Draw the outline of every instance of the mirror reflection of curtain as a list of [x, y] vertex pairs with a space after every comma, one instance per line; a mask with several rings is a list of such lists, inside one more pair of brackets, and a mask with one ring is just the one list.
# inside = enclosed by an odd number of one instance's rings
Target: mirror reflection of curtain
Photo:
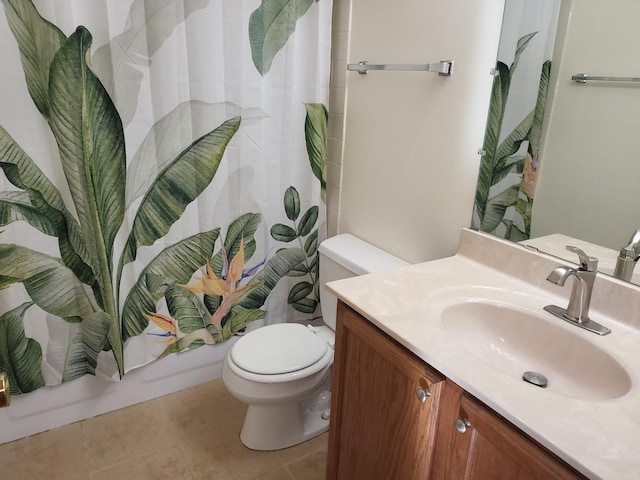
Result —
[[10, 374], [13, 394], [24, 393], [91, 374], [112, 380], [159, 358], [205, 345], [219, 344], [263, 323], [311, 320], [319, 315], [317, 245], [326, 236], [324, 200], [327, 109], [330, 57], [331, 1], [137, 0], [100, 2], [41, 0], [3, 0], [0, 16], [0, 186], [0, 370]]
[[540, 166], [538, 154], [555, 34], [561, 0], [507, 0], [504, 15], [500, 43], [477, 187], [472, 222], [472, 227], [509, 239], [517, 241], [529, 238], [532, 205], [534, 200], [537, 173]]

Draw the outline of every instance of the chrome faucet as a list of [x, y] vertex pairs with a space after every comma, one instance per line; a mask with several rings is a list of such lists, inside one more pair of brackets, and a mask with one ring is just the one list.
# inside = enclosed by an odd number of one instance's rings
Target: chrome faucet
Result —
[[640, 258], [640, 229], [638, 229], [629, 241], [628, 245], [622, 248], [616, 262], [616, 266], [614, 272], [614, 276], [625, 281], [630, 281], [632, 276], [635, 265]]
[[567, 309], [552, 305], [545, 306], [544, 310], [570, 323], [600, 335], [607, 335], [611, 330], [589, 319], [589, 311], [591, 296], [595, 279], [598, 260], [594, 257], [590, 257], [581, 249], [571, 246], [566, 246], [567, 250], [577, 254], [579, 259], [579, 268], [560, 266], [554, 269], [546, 279], [550, 282], [563, 287], [567, 279], [573, 277], [573, 286]]

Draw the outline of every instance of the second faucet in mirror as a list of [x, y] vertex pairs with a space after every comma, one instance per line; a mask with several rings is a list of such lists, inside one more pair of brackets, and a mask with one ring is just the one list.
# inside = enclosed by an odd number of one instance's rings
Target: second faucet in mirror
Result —
[[631, 281], [635, 265], [640, 258], [640, 229], [638, 229], [629, 241], [627, 245], [620, 250], [620, 253], [617, 259], [616, 266], [614, 272], [614, 277], [627, 281]]

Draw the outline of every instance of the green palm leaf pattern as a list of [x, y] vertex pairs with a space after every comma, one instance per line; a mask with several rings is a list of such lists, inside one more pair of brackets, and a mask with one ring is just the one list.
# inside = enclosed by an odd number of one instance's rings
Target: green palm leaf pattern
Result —
[[[494, 79], [483, 147], [484, 153], [481, 161], [478, 184], [476, 192], [475, 206], [482, 223], [484, 211], [489, 194], [490, 187], [495, 184], [493, 180], [493, 172], [503, 166], [506, 161], [504, 152], [498, 152], [499, 148], [505, 144], [498, 143], [510, 88], [511, 80], [518, 64], [521, 55], [537, 32], [533, 32], [520, 38], [517, 44], [514, 59], [510, 67], [501, 62], [497, 62], [497, 74]], [[509, 155], [516, 152], [512, 151]]]
[[[190, 100], [181, 103], [153, 125], [128, 164], [127, 169], [126, 204], [128, 208], [134, 200], [144, 195], [151, 186], [157, 175], [161, 171], [188, 145], [221, 125], [225, 120], [240, 116], [243, 124], [265, 118], [265, 113], [259, 108], [242, 108], [231, 102], [208, 103], [198, 100]], [[184, 124], [190, 124], [189, 130], [184, 128]]]
[[305, 260], [306, 256], [304, 252], [301, 248], [289, 248], [280, 250], [272, 257], [268, 259], [264, 267], [247, 285], [261, 284], [238, 304], [245, 309], [259, 309], [264, 303], [267, 297], [282, 277], [287, 275], [293, 268], [300, 264]]
[[524, 163], [525, 155], [517, 155], [515, 156], [510, 156], [506, 161], [503, 166], [495, 169], [492, 176], [492, 183], [495, 184], [499, 183], [502, 179], [506, 178], [510, 173], [515, 173], [519, 175], [523, 172]]
[[[50, 97], [52, 115], [50, 122], [60, 152], [63, 168], [80, 222], [83, 239], [88, 247], [90, 257], [103, 292], [111, 289], [111, 266], [113, 242], [124, 217], [124, 197], [125, 163], [124, 135], [121, 122], [113, 104], [99, 81], [85, 63], [92, 39], [90, 33], [80, 26], [60, 49], [51, 64]], [[105, 305], [107, 311], [115, 312], [114, 305]]]
[[26, 336], [23, 324], [24, 314], [29, 307], [33, 305], [33, 302], [26, 302], [20, 306], [0, 316], [0, 371], [6, 372], [8, 376], [12, 394], [19, 394], [33, 391], [45, 385], [41, 372], [42, 352], [41, 348], [37, 341]]
[[[540, 91], [536, 108], [532, 111], [500, 142], [500, 136], [512, 79], [522, 54], [537, 32], [533, 32], [520, 38], [517, 43], [514, 59], [510, 67], [501, 62], [497, 63], [497, 74], [494, 80], [483, 146], [484, 153], [481, 160], [474, 204], [477, 221], [476, 227], [483, 231], [492, 232], [502, 223], [507, 208], [516, 206], [519, 195], [519, 184], [509, 186], [493, 197], [489, 198], [492, 187], [503, 180], [511, 173], [522, 174], [524, 166], [525, 156], [514, 156], [523, 142], [528, 141], [531, 150], [533, 124], [536, 119], [536, 127], [541, 131], [541, 127], [537, 122], [537, 118], [541, 121], [544, 111], [544, 103], [540, 103]], [[540, 90], [546, 90], [543, 83], [548, 84], [548, 77], [546, 82], [541, 81]], [[506, 227], [511, 229], [512, 225]]]
[[502, 223], [505, 227], [505, 238], [515, 242], [519, 242], [527, 239], [530, 237], [526, 233], [521, 231], [518, 227], [514, 225], [512, 220], [507, 219], [503, 219]]
[[496, 160], [494, 169], [503, 167], [510, 156], [517, 152], [523, 142], [527, 140], [530, 131], [534, 116], [534, 112], [532, 110], [500, 144], [496, 152]]
[[41, 17], [31, 1], [21, 0], [2, 0], [9, 26], [18, 43], [22, 63], [26, 79], [28, 90], [37, 108], [45, 118], [49, 119], [49, 82], [50, 66], [55, 54], [67, 38], [56, 26]]
[[147, 277], [153, 275], [172, 279], [176, 283], [186, 284], [196, 270], [212, 256], [215, 243], [219, 235], [219, 229], [216, 229], [194, 235], [166, 248], [159, 254], [145, 267], [125, 300], [122, 312], [122, 337], [124, 341], [133, 336], [141, 334], [148, 325], [148, 320], [144, 315], [156, 311], [156, 304], [163, 293], [153, 289], [149, 289], [147, 285]]
[[0, 125], [0, 167], [9, 181], [15, 186], [26, 191], [29, 196], [30, 204], [41, 213], [43, 217], [49, 220], [58, 239], [62, 260], [76, 275], [83, 283], [92, 284], [95, 279], [79, 229], [78, 223], [68, 211], [58, 190], [33, 161], [4, 129]]
[[241, 240], [244, 240], [244, 253], [245, 261], [251, 259], [256, 249], [256, 243], [254, 239], [254, 235], [260, 223], [262, 218], [259, 213], [246, 213], [239, 217], [230, 224], [227, 230], [224, 243], [228, 258], [231, 259], [239, 252]]
[[550, 79], [551, 65], [551, 61], [548, 60], [543, 63], [537, 100], [534, 112], [534, 116], [529, 137], [530, 149], [534, 154], [539, 150], [541, 136], [547, 96]]
[[112, 285], [113, 243], [124, 217], [125, 159], [124, 135], [121, 121], [110, 98], [102, 85], [86, 63], [92, 40], [91, 34], [83, 27], [78, 27], [57, 52], [51, 64], [49, 85], [50, 125], [58, 146], [64, 172], [80, 223], [80, 230], [90, 258], [99, 292], [98, 299], [112, 322], [109, 335], [109, 345], [113, 350], [122, 375], [124, 371], [118, 309]]
[[311, 6], [314, 0], [262, 0], [260, 7], [251, 14], [249, 25], [249, 34], [252, 56], [254, 64], [259, 73], [264, 76], [270, 70], [274, 57], [286, 43], [289, 37], [295, 30], [297, 20], [304, 15]]
[[515, 205], [518, 199], [519, 189], [519, 184], [516, 184], [509, 187], [497, 195], [491, 198], [487, 203], [482, 226], [483, 231], [490, 232], [494, 230], [500, 223], [503, 219], [507, 208]]
[[327, 149], [327, 135], [328, 113], [326, 108], [323, 104], [315, 103], [304, 103], [307, 111], [305, 122], [305, 135], [307, 152], [310, 161], [313, 174], [320, 181], [322, 194], [322, 198], [325, 199], [326, 189], [326, 177], [325, 164]]
[[[68, 327], [66, 350], [62, 378], [63, 383], [96, 371], [100, 352], [112, 350], [121, 376], [125, 373], [123, 342], [145, 330], [163, 295], [180, 337], [164, 354], [206, 343], [225, 341], [267, 313], [260, 309], [277, 283], [317, 250], [318, 206], [312, 207], [302, 215], [295, 235], [308, 236], [301, 248], [282, 249], [267, 260], [261, 258], [240, 274], [234, 265], [234, 284], [218, 316], [211, 317], [220, 298], [197, 295], [183, 287], [206, 262], [221, 276], [224, 261], [230, 261], [242, 251], [245, 263], [258, 251], [254, 236], [262, 221], [259, 213], [247, 213], [234, 220], [227, 230], [223, 248], [214, 254], [219, 228], [199, 233], [167, 247], [146, 265], [130, 290], [121, 292], [121, 277], [134, 271], [134, 266], [124, 268], [137, 259], [139, 247], [150, 246], [166, 235], [194, 200], [212, 183], [228, 145], [241, 126], [241, 118], [228, 112], [179, 143], [152, 173], [129, 182], [133, 186], [130, 199], [142, 197], [128, 233], [122, 229], [125, 214], [127, 175], [124, 132], [120, 114], [90, 65], [92, 37], [87, 28], [79, 27], [69, 38], [39, 14], [31, 0], [1, 0], [18, 47], [29, 93], [38, 110], [46, 119], [56, 141], [66, 184], [60, 191], [27, 154], [4, 128], [0, 127], [0, 166], [7, 180], [19, 190], [0, 192], [0, 227], [23, 221], [47, 236], [57, 238], [61, 259], [15, 244], [0, 244], [0, 289], [21, 282], [32, 300], [0, 316], [0, 368], [8, 371], [17, 393], [28, 392], [45, 384], [41, 373], [42, 349], [36, 340], [26, 337], [23, 322], [25, 312], [34, 304], [51, 315], [46, 318]], [[251, 16], [249, 30], [254, 63], [262, 76], [268, 72], [275, 56], [295, 30], [298, 19], [308, 11], [314, 0], [265, 0]], [[159, 48], [182, 18], [164, 19], [173, 11], [172, 0], [162, 0], [146, 11], [144, 0], [134, 0], [131, 28], [123, 34], [122, 55], [140, 48]], [[325, 166], [328, 111], [324, 105], [309, 103], [306, 107], [305, 135], [312, 172], [320, 181], [323, 196], [326, 188]], [[143, 23], [157, 23], [160, 35], [143, 43]], [[183, 17], [209, 4], [210, 0], [188, 0]], [[115, 258], [114, 245], [119, 231], [125, 241], [121, 257]], [[146, 149], [135, 164], [145, 174], [148, 162]], [[299, 197], [288, 213], [297, 219], [301, 212]], [[172, 123], [160, 121], [153, 135], [164, 132]], [[56, 355], [56, 369], [62, 368], [63, 355]], [[68, 208], [63, 197], [68, 191], [73, 205]], [[120, 294], [127, 295], [119, 312]]]
[[175, 319], [178, 324], [180, 330], [185, 333], [190, 333], [203, 328], [212, 323], [210, 314], [200, 299], [192, 292], [174, 284], [168, 286], [164, 294], [171, 317]]
[[0, 244], [0, 276], [3, 280], [3, 286], [10, 284], [8, 279], [12, 279], [12, 283], [22, 282], [31, 298], [41, 309], [70, 321], [79, 321], [99, 310], [91, 291], [88, 287], [80, 282], [70, 269], [63, 265], [59, 259], [50, 256], [24, 247], [12, 244]]
[[507, 66], [501, 62], [498, 62], [496, 70], [497, 74], [494, 78], [483, 146], [484, 152], [481, 159], [475, 198], [475, 209], [479, 217], [481, 225], [484, 215], [484, 211], [488, 198], [493, 176], [497, 161], [495, 153], [498, 147], [499, 138], [504, 109], [508, 95], [508, 80], [509, 74]]
[[227, 340], [248, 326], [249, 324], [266, 316], [267, 312], [259, 309], [237, 309], [232, 312], [230, 317], [223, 327], [222, 332], [222, 339], [223, 341]]
[[520, 59], [521, 55], [527, 47], [529, 43], [538, 32], [532, 32], [532, 33], [525, 35], [518, 39], [515, 52], [514, 59], [511, 65], [510, 70], [509, 80], [512, 79], [515, 72]]
[[63, 374], [62, 381], [66, 382], [82, 376], [86, 374], [94, 374], [97, 364], [98, 355], [103, 349], [106, 343], [111, 321], [110, 317], [104, 312], [97, 312], [84, 318], [72, 339], [71, 344], [68, 349]]
[[25, 221], [46, 235], [54, 236], [56, 232], [50, 220], [31, 205], [29, 196], [26, 192], [8, 191], [4, 191], [0, 193], [0, 226], [5, 226], [16, 221]]
[[209, 184], [213, 178], [221, 161], [227, 145], [240, 126], [240, 118], [236, 117], [225, 122], [213, 131], [199, 139], [186, 149], [166, 168], [161, 172], [143, 199], [135, 217], [132, 230], [127, 241], [123, 255], [120, 261], [121, 266], [136, 259], [138, 247], [152, 244], [167, 233], [172, 224], [179, 219], [188, 204], [192, 202]]

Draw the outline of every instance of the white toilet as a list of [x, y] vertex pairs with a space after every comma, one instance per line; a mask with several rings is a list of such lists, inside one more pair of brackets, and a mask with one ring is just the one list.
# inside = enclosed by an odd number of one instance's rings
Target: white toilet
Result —
[[225, 358], [222, 379], [229, 392], [249, 407], [240, 436], [242, 442], [248, 447], [255, 450], [275, 450], [298, 444], [326, 431], [329, 425], [330, 389], [330, 374], [333, 361], [337, 300], [324, 286], [326, 282], [408, 265], [404, 261], [349, 234], [343, 234], [325, 240], [319, 247], [321, 308], [325, 325], [317, 327], [309, 327], [294, 323], [277, 323], [254, 330], [240, 338], [232, 347]]

